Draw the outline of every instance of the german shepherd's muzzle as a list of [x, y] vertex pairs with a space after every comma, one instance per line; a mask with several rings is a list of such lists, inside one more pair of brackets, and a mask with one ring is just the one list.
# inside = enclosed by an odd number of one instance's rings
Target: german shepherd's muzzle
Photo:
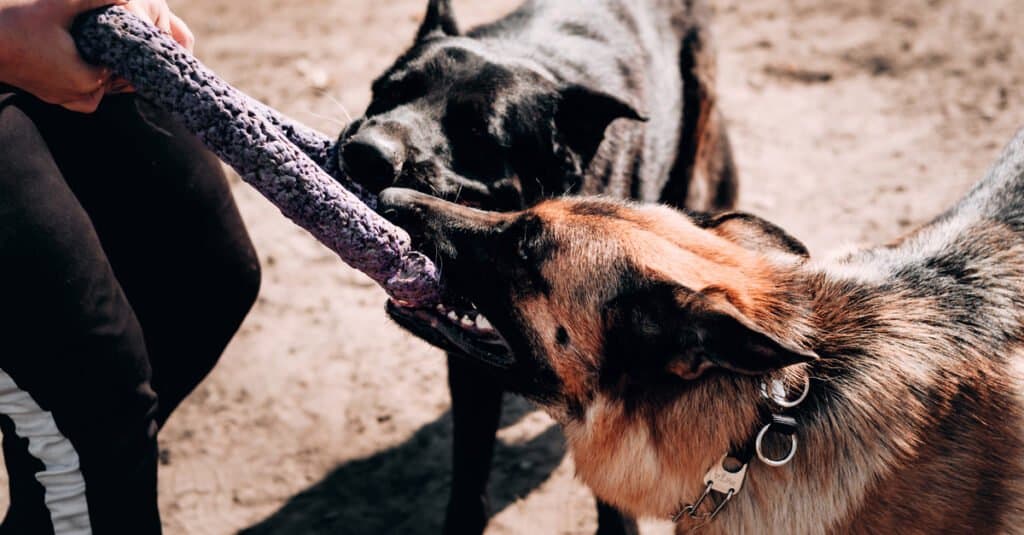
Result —
[[[463, 207], [407, 190], [386, 190], [380, 196], [386, 215], [413, 232], [418, 245], [438, 258], [453, 306], [470, 307], [487, 318], [494, 329], [464, 328], [457, 322], [440, 329], [439, 345], [474, 357], [516, 390], [540, 404], [563, 425], [581, 478], [603, 499], [633, 514], [678, 517], [680, 531], [702, 525], [710, 533], [1017, 533], [1024, 529], [1024, 131], [1020, 132], [991, 172], [955, 207], [900, 242], [827, 261], [812, 261], [799, 241], [755, 215], [736, 213], [708, 216], [588, 197], [551, 200], [521, 212], [495, 213]], [[777, 422], [791, 432], [794, 459], [780, 468], [751, 458], [740, 489], [708, 491], [708, 478]], [[806, 398], [782, 419], [767, 418], [779, 409], [761, 385], [801, 383], [810, 384]], [[725, 503], [714, 520], [685, 506], [714, 508]], [[396, 309], [411, 318], [417, 311]]]

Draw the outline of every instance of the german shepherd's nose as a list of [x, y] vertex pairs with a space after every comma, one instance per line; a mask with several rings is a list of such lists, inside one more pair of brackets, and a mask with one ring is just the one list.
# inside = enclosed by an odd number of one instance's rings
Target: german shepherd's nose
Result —
[[344, 171], [356, 182], [364, 186], [372, 192], [377, 193], [394, 184], [401, 171], [404, 160], [404, 151], [401, 143], [380, 131], [364, 129], [350, 138], [341, 148]]
[[413, 241], [413, 247], [420, 248], [429, 245], [440, 248], [461, 246], [478, 248], [486, 246], [480, 240], [495, 232], [501, 223], [511, 218], [512, 214], [485, 211], [446, 201], [418, 191], [402, 188], [387, 188], [378, 195], [378, 209], [385, 218], [408, 231]]
[[386, 188], [378, 194], [378, 209], [385, 218], [408, 231], [414, 242], [414, 246], [420, 244], [429, 219], [425, 211], [424, 206], [436, 198], [413, 190], [402, 188]]

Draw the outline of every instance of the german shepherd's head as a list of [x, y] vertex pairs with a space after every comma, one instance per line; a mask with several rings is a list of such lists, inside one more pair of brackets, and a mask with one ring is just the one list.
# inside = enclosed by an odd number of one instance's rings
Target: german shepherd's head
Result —
[[[806, 342], [806, 292], [792, 286], [790, 274], [808, 259], [804, 246], [779, 228], [755, 216], [738, 212], [711, 216], [688, 214], [659, 206], [642, 206], [600, 198], [565, 198], [546, 201], [530, 209], [511, 213], [489, 212], [454, 204], [412, 190], [391, 188], [380, 195], [383, 214], [410, 231], [415, 245], [435, 258], [442, 271], [447, 303], [458, 308], [447, 321], [435, 311], [390, 307], [391, 316], [408, 329], [444, 349], [475, 359], [503, 379], [508, 389], [532, 399], [565, 426], [581, 477], [602, 497], [635, 513], [652, 506], [667, 511], [666, 497], [652, 496], [660, 473], [681, 469], [686, 477], [697, 477], [738, 438], [746, 438], [758, 422], [754, 404], [739, 404], [736, 400], [757, 398], [757, 376], [817, 358]], [[646, 477], [633, 459], [646, 453], [661, 428], [678, 449], [666, 456], [673, 466], [649, 465]], [[679, 444], [678, 426], [695, 415], [717, 410], [730, 415], [720, 427], [694, 426], [689, 444]], [[466, 308], [487, 318], [489, 326], [464, 320]], [[628, 440], [629, 429], [639, 430], [635, 441]]]
[[787, 292], [786, 273], [808, 258], [804, 246], [774, 225], [750, 214], [694, 215], [656, 206], [638, 206], [602, 198], [550, 200], [525, 211], [506, 213], [487, 212], [454, 204], [409, 190], [388, 189], [380, 196], [384, 214], [411, 232], [417, 245], [438, 260], [452, 304], [474, 307], [494, 328], [453, 321], [431, 335], [414, 317], [417, 311], [392, 308], [409, 329], [445, 348], [469, 354], [499, 371], [513, 389], [540, 403], [562, 418], [580, 418], [598, 395], [637, 407], [656, 399], [660, 405], [684, 398], [706, 376], [756, 375], [815, 358], [799, 337], [799, 299]]

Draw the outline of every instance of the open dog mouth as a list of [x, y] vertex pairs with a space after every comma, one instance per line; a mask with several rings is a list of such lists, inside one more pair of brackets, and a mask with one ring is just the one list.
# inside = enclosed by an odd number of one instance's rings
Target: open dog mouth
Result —
[[507, 369], [513, 362], [512, 351], [506, 340], [496, 328], [470, 303], [458, 306], [438, 305], [434, 308], [420, 308], [404, 307], [390, 300], [387, 304], [387, 311], [394, 321], [417, 336], [446, 351], [467, 355], [495, 367]]

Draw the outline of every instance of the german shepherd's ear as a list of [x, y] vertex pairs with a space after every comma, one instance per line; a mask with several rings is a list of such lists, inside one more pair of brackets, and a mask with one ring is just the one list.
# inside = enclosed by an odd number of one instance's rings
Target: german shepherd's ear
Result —
[[605, 131], [615, 119], [624, 118], [643, 121], [647, 120], [631, 105], [609, 94], [579, 85], [570, 85], [560, 91], [557, 111], [555, 117], [555, 125], [568, 146], [581, 156], [584, 169], [588, 165], [604, 138]]
[[429, 0], [426, 16], [417, 33], [416, 42], [424, 41], [427, 37], [435, 35], [446, 36], [454, 36], [459, 35], [458, 25], [454, 17], [450, 0]]
[[644, 369], [653, 367], [688, 380], [694, 380], [710, 369], [719, 368], [742, 374], [757, 375], [798, 363], [814, 361], [819, 358], [815, 353], [771, 334], [756, 325], [729, 302], [723, 292], [714, 289], [696, 292], [669, 282], [657, 282], [623, 294], [609, 303], [605, 310], [606, 332], [606, 351], [645, 362]]
[[713, 232], [750, 250], [765, 253], [780, 252], [805, 258], [809, 258], [809, 252], [804, 244], [781, 228], [774, 224], [755, 215], [743, 212], [727, 212], [710, 216], [695, 218], [695, 223], [699, 226]]

